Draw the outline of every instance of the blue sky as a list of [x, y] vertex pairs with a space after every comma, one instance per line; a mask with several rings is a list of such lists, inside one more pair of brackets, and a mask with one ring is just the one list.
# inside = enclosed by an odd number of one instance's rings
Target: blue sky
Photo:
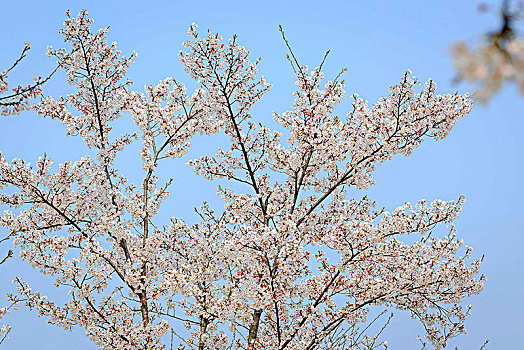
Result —
[[[84, 7], [95, 20], [95, 27], [111, 26], [109, 41], [117, 41], [123, 53], [138, 52], [139, 56], [129, 75], [137, 89], [169, 76], [193, 86], [177, 58], [188, 27], [194, 21], [202, 32], [208, 28], [226, 38], [236, 33], [239, 41], [251, 51], [252, 57], [262, 57], [260, 71], [274, 87], [257, 105], [255, 119], [271, 124], [271, 111], [282, 112], [291, 106], [294, 78], [289, 64], [285, 59], [286, 49], [278, 30], [279, 23], [283, 26], [299, 60], [313, 68], [319, 64], [326, 50], [332, 50], [325, 68], [326, 76], [333, 76], [343, 67], [350, 69], [345, 75], [347, 95], [356, 93], [373, 103], [409, 69], [423, 81], [431, 77], [438, 83], [438, 92], [473, 91], [472, 86], [452, 84], [453, 72], [448, 50], [455, 41], [465, 39], [474, 45], [484, 32], [498, 25], [495, 17], [475, 11], [479, 1], [434, 0], [416, 1], [192, 1], [0, 1], [2, 10], [0, 64], [4, 68], [18, 56], [25, 40], [33, 43], [29, 57], [19, 69], [10, 76], [10, 81], [29, 81], [34, 74], [43, 75], [54, 68], [54, 62], [44, 55], [47, 45], [58, 47], [63, 43], [58, 33], [68, 7], [73, 15]], [[473, 248], [476, 256], [485, 255], [482, 271], [488, 278], [483, 294], [468, 299], [475, 309], [467, 323], [468, 335], [458, 337], [452, 344], [464, 349], [478, 349], [485, 339], [490, 339], [489, 349], [519, 349], [524, 328], [524, 256], [521, 251], [524, 241], [523, 189], [522, 178], [524, 150], [524, 99], [513, 86], [507, 86], [485, 106], [475, 105], [472, 114], [459, 122], [448, 138], [438, 142], [427, 141], [409, 157], [398, 156], [377, 168], [375, 176], [376, 184], [366, 194], [389, 210], [408, 201], [441, 199], [452, 200], [463, 194], [468, 197], [463, 212], [456, 222], [458, 235]], [[0, 119], [0, 150], [9, 158], [17, 157], [34, 162], [44, 151], [58, 162], [77, 159], [85, 150], [79, 139], [65, 138], [65, 129], [55, 121], [39, 119], [30, 111], [20, 116]], [[20, 308], [8, 318], [14, 329], [5, 345], [6, 349], [95, 349], [79, 329], [70, 333], [49, 324], [32, 312]], [[191, 218], [193, 208], [205, 200], [219, 204], [215, 197], [216, 184], [193, 176], [192, 170], [175, 161], [165, 170], [175, 178], [174, 201], [168, 203], [175, 216]], [[61, 294], [27, 266], [12, 259], [0, 269], [0, 305], [5, 304], [3, 295], [13, 288], [8, 282], [18, 275], [25, 276], [34, 286], [60, 298]], [[417, 322], [398, 312], [387, 332], [390, 349], [418, 349], [416, 335], [423, 332]], [[215, 149], [219, 138], [196, 138], [189, 156]], [[45, 92], [56, 97], [69, 91], [61, 75], [46, 87]], [[342, 115], [349, 111], [349, 99], [338, 109]]]

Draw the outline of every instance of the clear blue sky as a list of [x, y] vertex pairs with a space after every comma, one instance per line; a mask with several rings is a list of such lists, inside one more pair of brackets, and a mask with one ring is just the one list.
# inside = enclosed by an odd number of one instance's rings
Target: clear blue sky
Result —
[[[294, 85], [293, 75], [285, 56], [286, 50], [278, 31], [278, 24], [283, 25], [299, 59], [312, 67], [317, 66], [328, 48], [332, 51], [326, 65], [326, 76], [334, 75], [343, 66], [350, 70], [345, 75], [348, 95], [356, 92], [373, 103], [410, 68], [422, 81], [432, 77], [438, 84], [439, 92], [466, 91], [472, 87], [451, 85], [453, 74], [448, 48], [455, 40], [466, 39], [473, 43], [498, 23], [494, 17], [476, 12], [477, 0], [373, 1], [188, 1], [10, 1], [0, 1], [2, 11], [0, 65], [4, 68], [16, 58], [25, 40], [33, 43], [29, 59], [10, 77], [13, 82], [51, 71], [54, 63], [44, 55], [47, 45], [60, 46], [63, 41], [58, 34], [67, 8], [74, 16], [82, 8], [86, 8], [95, 20], [95, 28], [110, 25], [109, 41], [117, 41], [124, 54], [135, 50], [140, 54], [129, 75], [137, 89], [169, 76], [189, 82], [177, 57], [189, 25], [194, 21], [203, 30], [210, 29], [227, 38], [236, 33], [254, 57], [262, 57], [260, 71], [273, 86], [257, 108], [259, 121], [271, 121], [271, 111], [283, 112], [290, 107]], [[450, 200], [464, 194], [468, 200], [460, 217], [456, 222], [459, 236], [473, 248], [476, 256], [485, 255], [482, 271], [487, 277], [484, 293], [468, 300], [475, 308], [467, 324], [468, 334], [451, 343], [463, 349], [478, 349], [487, 337], [491, 340], [488, 349], [521, 349], [524, 326], [524, 215], [522, 174], [524, 153], [524, 98], [510, 85], [485, 106], [476, 105], [472, 113], [458, 124], [447, 139], [437, 142], [427, 141], [408, 158], [400, 156], [378, 167], [375, 177], [377, 184], [367, 192], [370, 197], [390, 209], [409, 201], [441, 199]], [[58, 162], [77, 159], [84, 149], [78, 139], [65, 139], [65, 129], [55, 121], [38, 119], [31, 111], [20, 116], [0, 119], [0, 148], [7, 158], [18, 157], [34, 162], [44, 151]], [[70, 333], [48, 324], [37, 315], [22, 308], [7, 319], [14, 327], [5, 349], [95, 349], [79, 330]], [[192, 170], [175, 161], [166, 169], [175, 179], [174, 192], [175, 200], [169, 202], [169, 209], [175, 216], [191, 218], [192, 208], [205, 200], [220, 205], [215, 199], [215, 184], [193, 176]], [[27, 266], [12, 258], [0, 271], [0, 305], [5, 304], [4, 293], [13, 289], [9, 282], [17, 275], [22, 275], [37, 288], [52, 296], [64, 295]], [[387, 332], [391, 350], [418, 349], [416, 335], [424, 333], [417, 322], [398, 312]], [[198, 138], [189, 156], [215, 149], [215, 138]], [[46, 93], [55, 96], [68, 92], [60, 77], [46, 87]], [[341, 114], [349, 110], [349, 100], [339, 110]]]

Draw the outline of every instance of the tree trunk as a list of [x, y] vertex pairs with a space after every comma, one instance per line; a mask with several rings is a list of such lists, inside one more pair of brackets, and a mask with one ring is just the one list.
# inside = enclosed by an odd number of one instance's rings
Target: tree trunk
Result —
[[249, 331], [248, 342], [248, 346], [254, 345], [253, 344], [257, 337], [257, 335], [260, 319], [262, 312], [262, 310], [255, 310], [254, 314], [253, 315], [253, 321], [250, 327]]

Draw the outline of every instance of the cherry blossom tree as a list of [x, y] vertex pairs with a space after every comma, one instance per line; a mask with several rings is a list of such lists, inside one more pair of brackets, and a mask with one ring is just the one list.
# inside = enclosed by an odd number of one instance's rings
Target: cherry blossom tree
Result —
[[[523, 20], [524, 2], [520, 1], [503, 0], [500, 10], [496, 11], [501, 20], [501, 25], [499, 29], [488, 33], [477, 48], [470, 48], [466, 42], [458, 42], [452, 47], [451, 52], [457, 74], [457, 80], [477, 83], [479, 87], [474, 96], [479, 102], [486, 102], [491, 97], [507, 82], [514, 82], [522, 94], [524, 94], [524, 39], [518, 29], [518, 24]], [[482, 4], [479, 9], [484, 12], [491, 10], [488, 5]]]
[[[76, 91], [58, 99], [44, 96], [34, 109], [41, 117], [56, 119], [65, 125], [68, 135], [80, 136], [93, 153], [57, 166], [45, 154], [33, 165], [20, 159], [0, 160], [1, 203], [11, 208], [0, 217], [0, 223], [12, 233], [21, 258], [43, 273], [54, 276], [56, 286], [68, 291], [68, 300], [60, 306], [19, 278], [15, 285], [28, 307], [36, 309], [50, 322], [66, 329], [80, 326], [97, 346], [104, 349], [161, 349], [178, 340], [179, 349], [370, 349], [379, 346], [376, 337], [352, 337], [359, 325], [367, 324], [370, 311], [377, 307], [404, 310], [420, 321], [435, 349], [444, 348], [450, 338], [464, 332], [464, 322], [469, 312], [462, 299], [482, 291], [484, 276], [478, 276], [481, 260], [471, 258], [472, 250], [457, 238], [453, 221], [460, 213], [464, 200], [407, 203], [388, 212], [366, 196], [349, 200], [348, 193], [372, 187], [374, 168], [397, 154], [410, 155], [426, 138], [444, 139], [458, 120], [470, 112], [472, 101], [459, 93], [436, 95], [436, 83], [430, 80], [422, 86], [408, 71], [397, 85], [390, 86], [388, 94], [372, 106], [354, 93], [349, 114], [340, 118], [334, 111], [346, 94], [340, 75], [326, 82], [322, 70], [324, 63], [312, 70], [298, 62], [291, 48], [288, 58], [295, 72], [297, 89], [291, 110], [273, 115], [288, 138], [253, 119], [251, 108], [270, 88], [247, 51], [234, 37], [225, 43], [216, 33], [201, 37], [193, 24], [180, 59], [198, 87], [189, 95], [184, 85], [171, 77], [135, 93], [125, 74], [137, 55], [123, 56], [113, 43], [107, 43], [107, 28], [91, 31], [92, 21], [84, 10], [75, 18], [68, 17], [61, 32], [70, 49], [49, 49], [48, 54], [54, 57]], [[215, 209], [205, 202], [196, 212], [202, 220], [192, 225], [175, 216], [163, 223], [158, 214], [172, 181], [161, 182], [160, 164], [184, 156], [194, 134], [224, 133], [231, 141], [216, 152], [187, 162], [203, 178], [228, 180], [245, 188], [244, 192], [218, 186], [218, 194], [225, 202], [224, 209]], [[143, 181], [133, 184], [114, 162], [133, 141], [139, 140]], [[114, 120], [131, 116], [136, 129], [116, 137], [111, 131]]]

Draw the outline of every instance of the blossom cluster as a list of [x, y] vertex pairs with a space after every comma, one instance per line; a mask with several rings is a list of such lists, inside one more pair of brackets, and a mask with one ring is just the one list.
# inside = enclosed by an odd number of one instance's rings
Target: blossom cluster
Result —
[[524, 94], [524, 40], [521, 38], [515, 38], [508, 41], [504, 48], [503, 48], [489, 41], [474, 49], [469, 48], [467, 44], [462, 42], [455, 44], [451, 50], [454, 61], [454, 65], [460, 79], [469, 82], [476, 82], [481, 85], [475, 95], [479, 101], [484, 102], [494, 95], [505, 83], [511, 81], [515, 83], [521, 93]]
[[18, 114], [23, 111], [31, 109], [31, 98], [39, 96], [42, 92], [42, 85], [49, 80], [56, 70], [52, 72], [46, 79], [36, 75], [33, 78], [33, 83], [25, 86], [19, 85], [13, 88], [9, 92], [8, 73], [11, 72], [25, 58], [27, 53], [30, 49], [31, 43], [25, 41], [24, 47], [20, 55], [10, 67], [0, 72], [0, 114], [3, 116], [14, 114]]
[[[524, 94], [524, 38], [519, 34], [517, 26], [524, 13], [524, 1], [501, 0], [501, 8], [495, 12], [502, 22], [500, 29], [487, 34], [478, 47], [470, 48], [466, 42], [459, 42], [452, 46], [451, 51], [458, 80], [477, 83], [479, 87], [474, 96], [479, 102], [485, 102], [490, 98], [507, 82], [514, 82], [521, 94]], [[489, 5], [483, 4], [478, 8], [483, 12], [488, 11]]]
[[[1, 326], [0, 327], [0, 344], [4, 341], [11, 329], [11, 326], [9, 325], [3, 325]], [[5, 307], [1, 308], [0, 309], [0, 319], [2, 319], [8, 312], [7, 308]]]

